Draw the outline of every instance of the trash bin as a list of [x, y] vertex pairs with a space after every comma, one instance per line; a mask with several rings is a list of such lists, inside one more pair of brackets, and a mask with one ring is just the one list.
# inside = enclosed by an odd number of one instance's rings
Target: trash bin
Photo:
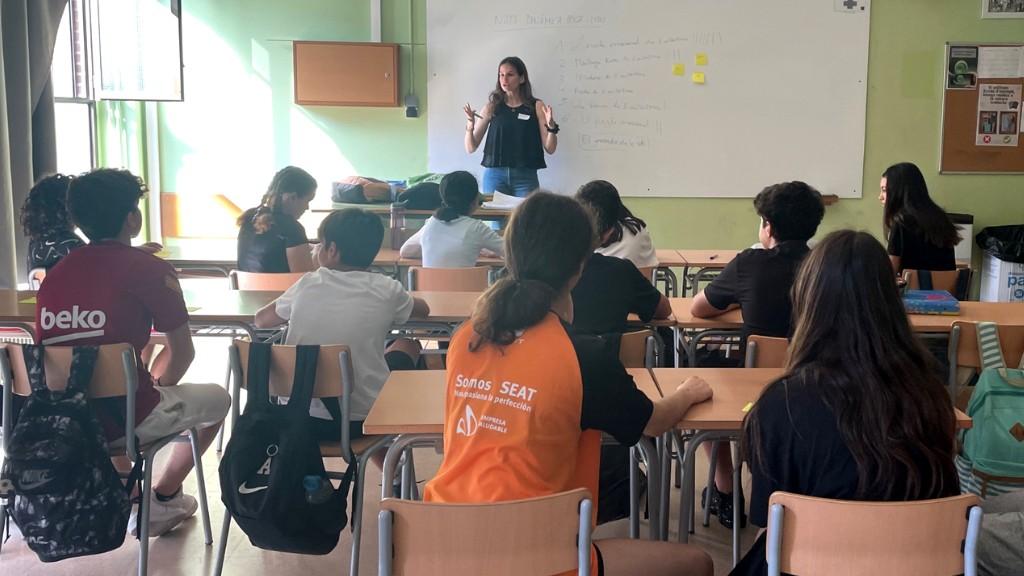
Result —
[[970, 262], [972, 259], [972, 249], [973, 245], [971, 241], [973, 237], [973, 215], [969, 214], [955, 213], [947, 213], [961, 235], [961, 240], [955, 247], [955, 259]]
[[982, 266], [981, 289], [980, 300], [985, 301], [1012, 302], [1024, 302], [1024, 224], [990, 227], [984, 228], [976, 237], [977, 244], [984, 252]]

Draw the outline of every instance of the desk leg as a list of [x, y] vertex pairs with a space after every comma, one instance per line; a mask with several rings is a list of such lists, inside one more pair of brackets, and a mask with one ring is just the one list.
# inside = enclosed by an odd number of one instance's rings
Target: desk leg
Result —
[[680, 459], [678, 463], [683, 471], [683, 480], [681, 488], [678, 541], [686, 544], [688, 540], [690, 523], [692, 519], [693, 510], [695, 473], [693, 464], [696, 450], [704, 442], [710, 440], [734, 440], [740, 431], [724, 430], [708, 430], [706, 431], [697, 431], [686, 444], [685, 449], [680, 451]]
[[732, 442], [733, 476], [733, 518], [732, 541], [732, 556], [733, 568], [738, 563], [739, 557], [741, 524], [740, 519], [743, 512], [740, 497], [742, 490], [742, 465], [739, 441]]
[[399, 434], [386, 450], [382, 472], [382, 498], [394, 497], [392, 487], [398, 465], [403, 452], [407, 449], [419, 445], [424, 446], [428, 445], [432, 446], [436, 441], [442, 438], [442, 434]]
[[639, 539], [640, 520], [638, 484], [640, 476], [638, 466], [639, 466], [638, 447], [630, 448], [629, 469], [630, 505], [629, 539]]

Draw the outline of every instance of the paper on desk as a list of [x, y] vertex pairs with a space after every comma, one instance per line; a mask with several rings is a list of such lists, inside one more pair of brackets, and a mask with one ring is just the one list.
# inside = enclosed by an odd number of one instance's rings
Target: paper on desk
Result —
[[19, 303], [24, 304], [35, 304], [37, 303], [36, 296], [33, 296], [19, 301]]
[[526, 199], [524, 198], [504, 194], [495, 190], [492, 200], [482, 204], [483, 207], [493, 209], [512, 210]]

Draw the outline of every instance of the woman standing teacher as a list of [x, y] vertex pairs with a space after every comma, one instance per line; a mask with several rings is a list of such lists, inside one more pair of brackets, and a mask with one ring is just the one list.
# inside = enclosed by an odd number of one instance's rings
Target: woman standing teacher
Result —
[[497, 82], [481, 115], [467, 103], [464, 108], [467, 118], [465, 146], [468, 153], [474, 153], [487, 135], [484, 145], [482, 189], [484, 193], [502, 192], [506, 194], [524, 197], [539, 187], [537, 170], [546, 167], [543, 153], [553, 154], [557, 147], [558, 124], [554, 120], [552, 108], [534, 96], [525, 64], [519, 57], [507, 57], [499, 63]]

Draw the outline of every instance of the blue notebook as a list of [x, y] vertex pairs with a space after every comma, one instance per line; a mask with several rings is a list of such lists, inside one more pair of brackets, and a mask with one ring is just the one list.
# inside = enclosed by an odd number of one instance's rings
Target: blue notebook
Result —
[[940, 290], [906, 290], [903, 299], [907, 312], [911, 314], [925, 314], [956, 315], [960, 313], [959, 301], [946, 291]]

